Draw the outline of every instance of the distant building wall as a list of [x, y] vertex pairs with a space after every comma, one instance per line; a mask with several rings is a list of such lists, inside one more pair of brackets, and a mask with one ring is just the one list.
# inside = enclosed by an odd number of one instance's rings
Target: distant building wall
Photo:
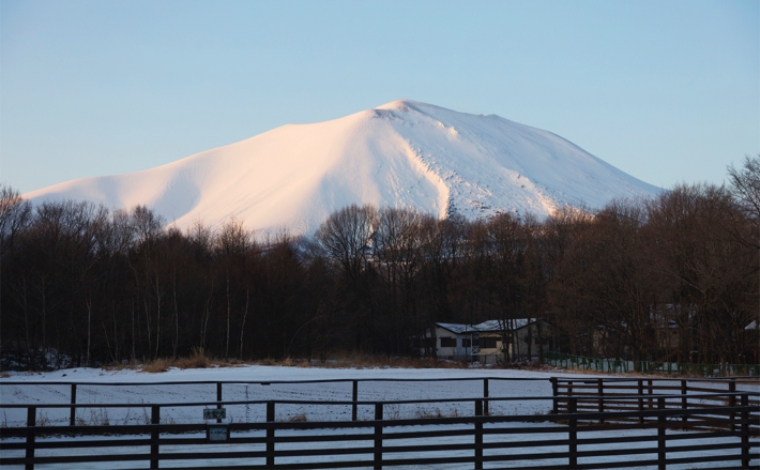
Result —
[[[422, 335], [417, 336], [415, 348], [420, 356], [425, 356], [427, 351], [441, 359], [446, 359], [468, 361], [476, 361], [487, 364], [493, 364], [504, 360], [505, 347], [502, 333], [496, 326], [487, 331], [477, 331], [472, 325], [452, 324], [440, 324], [427, 328]], [[525, 325], [509, 333], [506, 348], [510, 358], [523, 360], [537, 357], [539, 353], [539, 341], [547, 339], [551, 326], [540, 320]], [[421, 338], [427, 338], [429, 348], [425, 348]], [[517, 346], [513, 345], [512, 338], [517, 342]], [[539, 329], [543, 330], [544, 334], [539, 334]]]

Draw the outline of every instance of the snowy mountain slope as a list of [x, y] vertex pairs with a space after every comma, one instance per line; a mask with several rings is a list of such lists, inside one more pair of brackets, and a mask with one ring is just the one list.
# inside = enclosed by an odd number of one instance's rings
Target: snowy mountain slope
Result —
[[311, 234], [330, 213], [353, 203], [416, 209], [442, 218], [455, 212], [471, 218], [504, 212], [531, 213], [544, 217], [561, 205], [600, 207], [615, 197], [648, 197], [660, 190], [626, 174], [556, 135], [495, 116], [470, 115], [414, 101], [395, 101], [385, 105], [326, 122], [283, 126], [240, 142], [207, 151], [155, 168], [128, 174], [74, 180], [24, 194], [34, 202], [63, 199], [88, 200], [116, 209], [145, 204], [183, 229], [199, 221], [215, 228], [233, 216], [252, 229], [273, 229], [287, 227], [293, 234]]

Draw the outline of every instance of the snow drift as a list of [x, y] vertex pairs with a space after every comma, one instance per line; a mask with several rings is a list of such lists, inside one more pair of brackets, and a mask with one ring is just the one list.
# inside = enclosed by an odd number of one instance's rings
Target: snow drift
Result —
[[647, 197], [657, 194], [660, 189], [624, 173], [559, 136], [496, 116], [471, 115], [405, 99], [338, 119], [312, 124], [286, 125], [234, 144], [199, 153], [163, 166], [134, 173], [81, 179], [62, 183], [23, 195], [35, 203], [60, 199], [88, 200], [115, 209], [146, 205], [182, 229], [199, 221], [214, 228], [233, 217], [256, 230], [286, 228], [293, 234], [311, 234], [330, 213], [351, 204], [370, 204], [381, 207], [411, 208], [443, 218], [456, 212], [470, 219], [505, 212], [543, 216], [564, 205], [598, 208], [614, 198]]

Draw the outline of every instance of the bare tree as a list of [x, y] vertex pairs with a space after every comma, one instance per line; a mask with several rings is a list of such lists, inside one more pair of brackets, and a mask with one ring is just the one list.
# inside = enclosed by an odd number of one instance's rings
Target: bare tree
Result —
[[[681, 345], [681, 361], [736, 361], [743, 348], [741, 331], [749, 321], [747, 303], [751, 294], [758, 291], [753, 284], [752, 248], [740, 242], [732, 233], [746, 233], [749, 224], [736, 209], [729, 192], [723, 187], [702, 184], [678, 186], [649, 204], [647, 229], [651, 241], [651, 263], [658, 278], [659, 294], [664, 301], [673, 305], [674, 319], [679, 325]], [[689, 357], [690, 351], [698, 351], [699, 357]]]
[[760, 227], [760, 154], [752, 158], [748, 156], [746, 156], [742, 168], [735, 168], [733, 165], [728, 167], [728, 172], [731, 185], [731, 190], [742, 209], [746, 212], [753, 223]]
[[11, 248], [18, 232], [24, 228], [29, 222], [32, 210], [30, 203], [22, 199], [18, 192], [10, 187], [4, 185], [0, 185], [0, 257], [7, 250]]
[[[760, 154], [752, 158], [746, 155], [742, 168], [737, 169], [732, 166], [728, 168], [729, 177], [732, 185], [731, 190], [740, 207], [746, 215], [748, 220], [755, 226], [754, 230], [743, 236], [740, 228], [741, 224], [736, 224], [737, 228], [734, 232], [738, 239], [754, 248], [757, 252], [757, 260], [755, 277], [760, 276]], [[754, 340], [760, 344], [760, 295], [758, 295], [758, 308], [754, 316], [757, 326]]]
[[369, 205], [361, 206], [351, 205], [330, 215], [326, 221], [321, 224], [316, 234], [317, 241], [328, 256], [340, 265], [345, 275], [353, 279], [358, 278], [368, 261], [372, 243], [372, 239], [378, 227], [378, 216], [377, 209]]
[[[231, 269], [233, 278], [240, 279], [244, 270], [245, 259], [250, 241], [250, 236], [246, 231], [242, 222], [233, 218], [224, 224], [217, 239], [217, 249], [220, 254], [225, 275], [226, 297], [225, 295], [226, 308], [225, 358], [229, 359], [231, 316], [233, 300], [231, 294]], [[246, 300], [245, 312], [247, 313], [248, 300]]]

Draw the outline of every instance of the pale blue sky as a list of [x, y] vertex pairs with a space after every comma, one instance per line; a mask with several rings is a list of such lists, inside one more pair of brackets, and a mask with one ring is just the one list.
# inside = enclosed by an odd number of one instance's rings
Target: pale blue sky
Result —
[[671, 187], [678, 182], [723, 182], [726, 166], [760, 152], [760, 1], [680, 1], [298, 1], [30, 1], [0, 0], [0, 181], [24, 192], [71, 179], [146, 169], [261, 133], [287, 123], [303, 123], [333, 119], [404, 97], [466, 112], [492, 114], [554, 132], [632, 175], [658, 186]]

